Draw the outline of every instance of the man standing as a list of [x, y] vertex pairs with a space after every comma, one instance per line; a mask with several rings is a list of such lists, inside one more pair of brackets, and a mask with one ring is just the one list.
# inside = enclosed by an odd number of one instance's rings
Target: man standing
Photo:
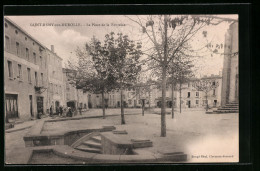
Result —
[[51, 104], [50, 111], [50, 116], [53, 116], [53, 108]]

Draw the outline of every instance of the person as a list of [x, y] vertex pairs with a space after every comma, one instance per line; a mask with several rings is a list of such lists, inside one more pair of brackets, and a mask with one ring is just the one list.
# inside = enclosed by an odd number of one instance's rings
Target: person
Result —
[[60, 106], [59, 111], [60, 116], [64, 115], [63, 114], [63, 108], [64, 107]]
[[53, 116], [53, 108], [51, 104], [50, 111], [50, 116]]
[[67, 116], [72, 117], [72, 111], [71, 107], [68, 107], [68, 109]]
[[81, 116], [82, 114], [82, 109], [83, 108], [79, 107], [79, 112]]
[[56, 113], [59, 117], [60, 110], [59, 112], [59, 106], [57, 106], [56, 109]]

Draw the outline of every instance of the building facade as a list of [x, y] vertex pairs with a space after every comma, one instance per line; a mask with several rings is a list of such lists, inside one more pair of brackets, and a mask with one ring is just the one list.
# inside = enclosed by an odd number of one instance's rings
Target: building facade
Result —
[[58, 110], [59, 107], [65, 105], [64, 92], [63, 76], [62, 69], [62, 58], [57, 55], [54, 50], [54, 46], [52, 44], [51, 49], [51, 50], [46, 48], [47, 61], [48, 84], [48, 90], [47, 88], [48, 95], [47, 93], [48, 99], [47, 103], [48, 105], [48, 112], [50, 108], [52, 105], [53, 113], [57, 113], [56, 110]]
[[[171, 86], [168, 86], [166, 92], [166, 107], [171, 108], [173, 104], [176, 109], [181, 105], [182, 108], [202, 108], [206, 106], [207, 102], [209, 107], [219, 107], [221, 104], [221, 99], [222, 79], [221, 72], [219, 75], [215, 75], [207, 76], [199, 79], [203, 80], [209, 80], [212, 84], [216, 83], [219, 85], [214, 89], [213, 89], [207, 93], [207, 98], [205, 92], [196, 90], [192, 85], [194, 81], [199, 80], [197, 79], [193, 79], [181, 85], [181, 92], [180, 89], [180, 84], [177, 84], [173, 92], [173, 102], [172, 99], [172, 91]], [[145, 107], [161, 107], [162, 94], [162, 90], [155, 85], [150, 85], [150, 88], [146, 89], [146, 91], [142, 92], [137, 91], [137, 89], [133, 88], [129, 88], [124, 90], [123, 95], [123, 99], [126, 107], [142, 107], [142, 99], [145, 99]], [[114, 91], [105, 94], [105, 103], [106, 107], [113, 108], [117, 108], [121, 106], [121, 100], [120, 91]], [[89, 94], [89, 102], [91, 107], [96, 108], [102, 108], [102, 98], [101, 94]]]
[[47, 104], [47, 86], [46, 82], [47, 78], [47, 63], [45, 47], [26, 32], [8, 18], [4, 18], [4, 76], [5, 98], [5, 110], [6, 118], [10, 119], [12, 118], [24, 120], [27, 120], [31, 118], [37, 118], [38, 114], [43, 114], [46, 112]]
[[88, 105], [89, 93], [85, 91], [82, 89], [76, 89], [76, 86], [69, 81], [71, 81], [70, 78], [73, 77], [73, 71], [69, 69], [63, 68], [62, 71], [63, 82], [64, 92], [65, 106], [71, 107], [77, 110], [78, 109], [86, 110], [89, 108]]

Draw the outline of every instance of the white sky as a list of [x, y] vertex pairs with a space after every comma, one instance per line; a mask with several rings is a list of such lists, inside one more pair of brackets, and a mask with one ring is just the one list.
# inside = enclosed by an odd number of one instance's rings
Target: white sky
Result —
[[[134, 23], [124, 16], [120, 15], [90, 15], [66, 16], [9, 16], [7, 17], [13, 21], [37, 40], [50, 49], [51, 44], [55, 46], [55, 51], [60, 57], [64, 59], [63, 62], [66, 62], [71, 57], [75, 57], [75, 49], [78, 47], [83, 47], [86, 42], [87, 42], [94, 36], [99, 39], [102, 40], [106, 34], [112, 31], [116, 33], [121, 32], [129, 35], [130, 39], [136, 40], [140, 39], [141, 29]], [[205, 53], [203, 58], [200, 58], [196, 64], [198, 75], [203, 75], [218, 74], [222, 70], [223, 62], [223, 56], [219, 55], [215, 55], [211, 57], [210, 53]], [[229, 24], [227, 23], [223, 23], [217, 26], [209, 26], [202, 29], [197, 35], [195, 40], [193, 44], [198, 48], [202, 47], [206, 42], [205, 38], [203, 38], [202, 32], [207, 30], [207, 39], [219, 44], [222, 43], [224, 44], [225, 37], [224, 36], [228, 28]], [[35, 23], [51, 23], [55, 24], [70, 23], [80, 23], [80, 26], [31, 26]], [[232, 18], [237, 19], [239, 15], [223, 15], [219, 17]], [[120, 24], [125, 24], [125, 26], [112, 26], [111, 23]], [[105, 24], [105, 26], [93, 26], [92, 23], [97, 24]], [[91, 26], [87, 26], [88, 23]]]

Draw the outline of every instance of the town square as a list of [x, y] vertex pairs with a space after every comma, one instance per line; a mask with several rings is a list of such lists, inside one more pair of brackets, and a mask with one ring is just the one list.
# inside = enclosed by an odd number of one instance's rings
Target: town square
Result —
[[4, 82], [5, 104], [5, 164], [77, 164], [136, 163], [214, 163], [239, 162], [239, 86], [238, 15], [111, 15], [23, 16], [4, 16]]

